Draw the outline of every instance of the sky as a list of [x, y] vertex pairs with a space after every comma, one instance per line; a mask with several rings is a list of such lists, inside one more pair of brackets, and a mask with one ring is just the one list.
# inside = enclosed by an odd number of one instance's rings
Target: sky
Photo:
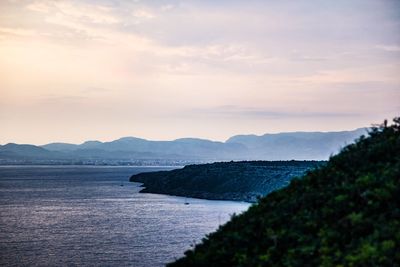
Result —
[[0, 0], [0, 145], [10, 142], [40, 144], [57, 141], [61, 142], [80, 143], [86, 140], [108, 141], [125, 136], [134, 136], [154, 140], [171, 140], [183, 137], [196, 137], [223, 141], [235, 134], [259, 134], [290, 131], [336, 131], [368, 126], [400, 115], [400, 1], [371, 0], [303, 1], [234, 1], [180, 0], [150, 1], [85, 0], [68, 1], [25, 0]]

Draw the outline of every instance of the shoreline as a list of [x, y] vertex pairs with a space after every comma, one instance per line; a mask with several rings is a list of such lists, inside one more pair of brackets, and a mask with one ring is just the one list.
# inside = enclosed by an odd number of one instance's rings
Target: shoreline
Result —
[[195, 199], [201, 200], [218, 201], [228, 201], [245, 203], [252, 204], [257, 203], [257, 200], [252, 201], [250, 200], [245, 200], [241, 198], [240, 199], [234, 198], [222, 198], [224, 197], [216, 198], [211, 198], [203, 197], [193, 194], [187, 193], [189, 194], [176, 194], [164, 192], [159, 192], [148, 190], [150, 191], [144, 191], [148, 188], [144, 187], [143, 183], [137, 182], [132, 182], [132, 181], [129, 183], [137, 183], [141, 189], [138, 193], [143, 194], [152, 194], [165, 195], [173, 197], [177, 197]]
[[142, 192], [145, 188], [142, 183], [138, 182], [129, 182], [131, 183], [138, 184], [138, 187], [142, 189], [137, 193], [142, 194], [150, 194], [163, 195], [172, 197], [176, 197], [184, 199], [187, 198], [188, 201], [192, 200], [190, 199], [198, 200], [217, 201], [231, 202], [240, 203], [250, 204], [254, 204], [257, 202], [251, 202], [242, 200], [228, 199], [218, 199], [204, 198], [196, 197], [188, 195], [178, 195], [167, 193], [146, 192]]
[[131, 182], [138, 182], [143, 184], [140, 193], [152, 193], [212, 200], [221, 200], [242, 201], [250, 203], [256, 203], [259, 198], [288, 185], [293, 178], [300, 177], [309, 170], [314, 169], [324, 164], [324, 162], [310, 161], [278, 161], [274, 162], [266, 161], [245, 161], [235, 162], [218, 162], [209, 164], [193, 165], [188, 165], [180, 169], [164, 170], [140, 173], [132, 175], [129, 180]]
[[120, 167], [127, 168], [133, 167], [150, 168], [174, 168], [179, 169], [177, 168], [182, 168], [185, 166], [171, 165], [75, 165], [71, 164], [71, 165], [67, 164], [65, 165], [53, 164], [55, 165], [50, 164], [46, 165], [47, 164], [19, 164], [11, 165], [9, 164], [5, 165], [1, 165], [0, 163], [0, 168], [5, 167], [45, 167], [49, 168], [56, 167], [99, 167], [111, 168], [115, 167], [122, 168]]

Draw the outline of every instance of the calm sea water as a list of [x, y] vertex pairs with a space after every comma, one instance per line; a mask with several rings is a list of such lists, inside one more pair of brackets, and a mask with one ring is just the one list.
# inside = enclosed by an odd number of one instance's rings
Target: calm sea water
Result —
[[130, 175], [138, 172], [159, 170], [163, 168], [122, 167], [0, 167], [0, 265], [13, 266], [160, 266], [182, 256], [184, 252], [207, 234], [217, 229], [218, 225], [228, 221], [232, 213], [240, 213], [250, 206], [246, 203], [223, 201], [211, 201], [196, 199], [187, 199], [190, 204], [185, 206], [185, 198], [153, 194], [139, 194], [138, 184], [128, 182]]

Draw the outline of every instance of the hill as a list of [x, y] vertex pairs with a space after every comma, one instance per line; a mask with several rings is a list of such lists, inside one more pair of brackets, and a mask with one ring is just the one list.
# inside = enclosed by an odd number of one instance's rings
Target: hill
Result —
[[155, 141], [132, 137], [124, 137], [110, 142], [88, 141], [78, 145], [59, 143], [48, 144], [41, 147], [54, 151], [71, 152], [76, 156], [83, 154], [98, 157], [105, 152], [113, 152], [115, 156], [122, 159], [150, 153], [152, 158], [171, 159], [202, 160], [211, 162], [225, 160], [322, 160], [328, 159], [330, 155], [337, 153], [341, 148], [366, 132], [365, 127], [351, 131], [331, 132], [291, 132], [272, 134], [266, 134], [262, 136], [250, 135], [240, 135], [231, 137], [225, 142], [218, 142], [204, 139], [194, 138], [182, 138], [170, 141]]
[[323, 163], [314, 161], [277, 161], [273, 162], [263, 161], [243, 161], [241, 162], [221, 162], [209, 164], [195, 165], [188, 165], [183, 168], [169, 171], [149, 172], [133, 175], [130, 179], [131, 182], [139, 182], [144, 183], [144, 189], [139, 192], [165, 194], [218, 200], [236, 200], [254, 202], [261, 196], [265, 195], [288, 184], [293, 177], [300, 176], [307, 170], [314, 168]]
[[28, 160], [36, 158], [46, 159], [61, 158], [65, 158], [65, 156], [62, 152], [54, 151], [49, 151], [41, 147], [36, 146], [27, 144], [21, 144], [9, 143], [0, 147], [0, 160], [4, 158], [14, 160]]
[[186, 252], [185, 257], [167, 265], [171, 267], [184, 266], [400, 266], [400, 121], [399, 117], [392, 126], [384, 125], [371, 131], [367, 138], [362, 137], [355, 143], [344, 148], [338, 155], [331, 157], [326, 165], [308, 173], [301, 179], [292, 180], [288, 187], [269, 194], [243, 214], [232, 217], [230, 221], [208, 236], [192, 250]]
[[361, 128], [353, 131], [325, 132], [286, 132], [274, 134], [265, 134], [261, 136], [253, 135], [240, 135], [229, 138], [226, 143], [237, 143], [246, 146], [249, 152], [247, 156], [248, 159], [278, 160], [289, 160], [293, 159], [300, 160], [327, 160], [331, 155], [339, 152], [341, 148], [348, 144], [353, 143], [354, 140], [367, 132], [365, 128]]
[[112, 152], [114, 157], [123, 159], [130, 158], [136, 158], [140, 157], [158, 159], [156, 158], [167, 159], [196, 159], [215, 160], [217, 159], [224, 160], [233, 158], [246, 150], [244, 145], [232, 142], [230, 143], [217, 142], [203, 139], [189, 138], [184, 138], [171, 141], [154, 141], [133, 137], [125, 137], [110, 142], [88, 141], [80, 145], [53, 143], [41, 146], [49, 150], [68, 152], [77, 156], [82, 155], [99, 157], [101, 155]]
[[88, 141], [81, 144], [57, 143], [52, 143], [41, 146], [28, 145], [8, 144], [0, 147], [0, 164], [102, 164], [139, 164], [152, 165], [156, 164], [180, 166], [192, 163], [203, 163], [220, 161], [267, 160], [327, 160], [329, 156], [338, 152], [340, 148], [352, 141], [363, 133], [366, 129], [358, 129], [353, 131], [339, 132], [301, 132], [270, 134], [266, 134], [262, 136], [247, 136], [243, 135], [231, 137], [225, 142], [220, 142], [195, 138], [183, 138], [170, 141], [154, 141], [133, 137], [125, 137], [110, 142]]

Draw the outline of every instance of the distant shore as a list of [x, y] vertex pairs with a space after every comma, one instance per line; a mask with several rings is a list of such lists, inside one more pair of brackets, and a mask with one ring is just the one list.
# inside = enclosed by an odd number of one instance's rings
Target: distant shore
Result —
[[70, 168], [77, 167], [111, 167], [109, 168], [116, 167], [125, 167], [127, 168], [132, 167], [153, 168], [182, 168], [185, 166], [177, 165], [99, 165], [91, 164], [93, 165], [87, 164], [83, 164], [79, 165], [75, 164], [0, 164], [0, 168], [3, 167], [50, 167], [48, 168], [55, 167], [72, 167]]

